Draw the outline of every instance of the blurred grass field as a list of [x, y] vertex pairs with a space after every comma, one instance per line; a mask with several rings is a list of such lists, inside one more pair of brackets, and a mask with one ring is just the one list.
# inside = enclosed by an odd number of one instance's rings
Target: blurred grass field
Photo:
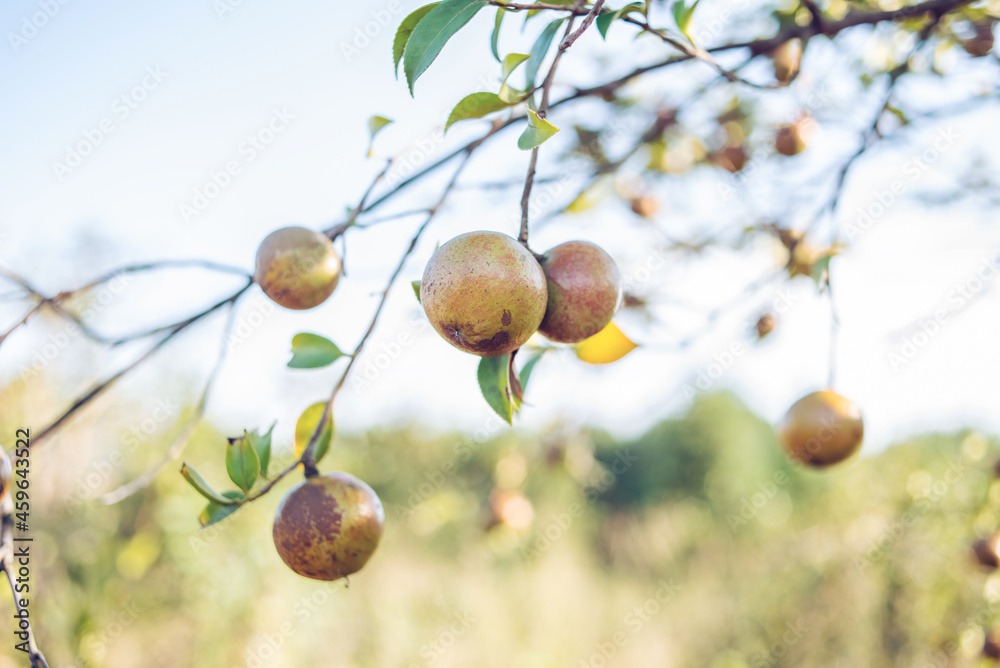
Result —
[[[195, 518], [204, 503], [171, 468], [145, 491], [113, 507], [99, 506], [89, 499], [136, 475], [157, 458], [169, 441], [155, 437], [112, 462], [114, 450], [91, 436], [86, 421], [32, 453], [35, 539], [31, 604], [39, 640], [53, 667], [289, 667], [293, 666], [575, 668], [670, 666], [724, 668], [772, 666], [976, 666], [986, 630], [1000, 608], [1000, 577], [981, 572], [970, 557], [969, 544], [1000, 524], [1000, 484], [993, 476], [998, 441], [974, 432], [927, 435], [819, 474], [787, 464], [769, 426], [727, 394], [700, 399], [686, 415], [664, 421], [634, 442], [620, 443], [600, 432], [555, 425], [539, 435], [504, 429], [489, 439], [438, 432], [416, 425], [338, 436], [321, 468], [351, 471], [371, 484], [386, 504], [386, 535], [370, 564], [347, 583], [317, 583], [294, 575], [280, 562], [270, 538], [270, 518], [287, 484], [220, 524], [200, 532]], [[226, 479], [219, 462], [225, 435], [203, 425], [184, 453], [212, 481]], [[0, 654], [0, 667], [27, 665], [7, 642]], [[4, 433], [12, 433], [23, 416], [5, 414]], [[277, 457], [289, 462], [291, 443], [276, 442]], [[10, 620], [11, 602], [0, 598], [0, 614]]]

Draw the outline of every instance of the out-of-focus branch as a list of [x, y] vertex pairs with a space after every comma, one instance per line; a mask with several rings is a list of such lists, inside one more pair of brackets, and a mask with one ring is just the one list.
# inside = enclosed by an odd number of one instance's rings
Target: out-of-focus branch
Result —
[[17, 577], [15, 571], [13, 542], [14, 530], [13, 503], [8, 493], [0, 503], [0, 568], [6, 576], [16, 610], [15, 619], [23, 620], [23, 629], [27, 634], [28, 652], [31, 668], [50, 668], [43, 654], [38, 648], [30, 621], [30, 615], [26, 608], [21, 605], [21, 599], [17, 590]]
[[77, 412], [106, 390], [113, 386], [118, 380], [150, 358], [159, 350], [184, 330], [224, 306], [235, 303], [254, 283], [251, 279], [246, 284], [233, 294], [206, 309], [171, 327], [170, 331], [143, 354], [131, 363], [107, 379], [94, 385], [78, 399], [56, 419], [46, 427], [36, 436], [32, 438], [31, 445], [37, 445], [59, 428]]

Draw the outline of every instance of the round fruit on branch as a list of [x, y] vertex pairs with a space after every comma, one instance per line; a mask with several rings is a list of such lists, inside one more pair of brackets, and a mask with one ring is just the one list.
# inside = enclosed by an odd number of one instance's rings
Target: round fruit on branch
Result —
[[331, 581], [355, 573], [365, 565], [378, 545], [384, 529], [384, 512], [380, 499], [368, 485], [354, 476], [342, 471], [308, 478], [289, 490], [278, 505], [273, 528], [273, 538], [278, 554], [289, 568], [300, 575], [319, 580]]
[[843, 461], [859, 449], [863, 438], [863, 422], [860, 410], [855, 403], [844, 397], [831, 391], [820, 391], [805, 396], [792, 405], [786, 414], [779, 428], [779, 436], [786, 452], [792, 459], [814, 467], [825, 467]]
[[341, 270], [341, 261], [335, 251], [331, 240], [319, 232], [301, 227], [285, 227], [272, 232], [262, 242], [257, 250], [254, 278], [268, 297], [283, 307], [298, 310], [310, 309], [322, 303], [332, 294], [338, 283]]
[[547, 280], [548, 304], [539, 331], [554, 342], [575, 343], [595, 335], [607, 326], [622, 303], [623, 287], [619, 270], [613, 259], [600, 247], [585, 241], [569, 241], [551, 249], [542, 257], [541, 264]]
[[431, 257], [425, 269], [420, 288], [420, 301], [431, 324], [442, 337], [461, 350], [484, 357], [495, 357], [511, 352], [525, 343], [538, 328], [545, 313], [547, 299], [545, 275], [530, 251], [513, 238], [497, 232], [477, 231], [457, 236], [439, 248]]

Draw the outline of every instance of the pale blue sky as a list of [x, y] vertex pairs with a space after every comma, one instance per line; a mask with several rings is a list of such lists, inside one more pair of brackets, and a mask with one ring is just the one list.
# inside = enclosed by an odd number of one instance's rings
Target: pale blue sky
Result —
[[[381, 163], [365, 157], [367, 117], [377, 113], [397, 119], [375, 146], [378, 154], [439, 155], [482, 131], [482, 125], [455, 126], [442, 142], [436, 138], [449, 109], [465, 94], [491, 86], [499, 71], [487, 48], [493, 13], [483, 11], [418, 82], [415, 100], [392, 75], [390, 47], [394, 27], [418, 3], [372, 2], [365, 10], [312, 1], [244, 0], [220, 17], [213, 0], [187, 0], [166, 4], [68, 1], [25, 43], [11, 39], [46, 3], [15, 0], [0, 7], [0, 82], [4, 91], [0, 145], [0, 259], [54, 293], [122, 263], [170, 257], [202, 257], [250, 268], [256, 245], [271, 229], [288, 224], [326, 226], [356, 200]], [[979, 200], [937, 209], [904, 197], [949, 184], [976, 155], [998, 155], [995, 105], [910, 132], [911, 144], [895, 143], [864, 159], [852, 175], [841, 213], [845, 224], [898, 181], [903, 193], [833, 266], [842, 320], [837, 389], [860, 403], [868, 423], [868, 453], [916, 430], [974, 425], [995, 431], [1000, 425], [994, 405], [1000, 357], [996, 289], [954, 313], [910, 362], [894, 370], [887, 356], [913, 334], [912, 323], [940, 308], [955, 308], [955, 283], [973, 280], [982, 259], [1000, 251], [1000, 232]], [[715, 249], [697, 260], [672, 256], [643, 288], [660, 298], [658, 327], [624, 315], [620, 324], [645, 347], [606, 369], [585, 366], [565, 351], [541, 362], [521, 421], [535, 427], [563, 417], [631, 434], [688, 405], [682, 388], [735, 343], [748, 344], [742, 330], [761, 309], [781, 298], [792, 303], [772, 338], [740, 355], [711, 389], [732, 388], [768, 419], [777, 419], [796, 398], [826, 384], [828, 304], [804, 278], [760, 291], [682, 354], [666, 346], [701, 327], [703, 314], [775, 265], [774, 248], [763, 239], [743, 254]], [[429, 230], [404, 273], [360, 371], [403, 333], [415, 339], [362, 391], [350, 383], [338, 403], [337, 418], [342, 427], [359, 427], [415, 414], [438, 424], [477, 428], [492, 418], [475, 385], [476, 358], [456, 352], [424, 325], [410, 288], [435, 244], [476, 227], [516, 233], [517, 189], [499, 193], [461, 192]], [[301, 409], [325, 395], [339, 368], [300, 373], [284, 369], [290, 337], [297, 331], [322, 332], [349, 350], [364, 329], [384, 280], [415, 227], [412, 219], [348, 234], [347, 275], [332, 300], [308, 314], [275, 310], [232, 352], [208, 416], [232, 431], [276, 419], [287, 434]], [[125, 332], [169, 319], [226, 292], [230, 284], [220, 277], [185, 273], [131, 282], [95, 322], [109, 332]], [[737, 185], [723, 172], [706, 170], [690, 181], [662, 186], [659, 227], [677, 238], [754, 221], [742, 204], [719, 201], [719, 184]], [[606, 245], [629, 276], [648, 261], [658, 237], [619, 205], [538, 228], [532, 238], [536, 251], [576, 237]], [[806, 159], [765, 166], [749, 179], [758, 211], [778, 210], [798, 196], [813, 210], [818, 196], [795, 181], [806, 173], [827, 173], [853, 149], [853, 133], [820, 117], [822, 130]], [[625, 26], [616, 26], [607, 44], [590, 34], [572, 49], [560, 71], [560, 82], [593, 83], [636, 62], [650, 62], [666, 53], [657, 42], [631, 42]], [[184, 394], [173, 387], [152, 389], [157, 373], [197, 376], [217, 344], [218, 319], [170, 349], [160, 365], [134, 382], [128, 396], [153, 410], [160, 393]], [[789, 118], [845, 56], [825, 44], [815, 44], [799, 85], [772, 97], [761, 114], [772, 122]], [[511, 132], [470, 166], [467, 182], [522, 177], [526, 161]], [[911, 93], [929, 103], [985, 88], [995, 70], [977, 62], [962, 76], [913, 82]], [[41, 322], [5, 343], [0, 369], [12, 379], [51, 334]], [[84, 368], [68, 378], [66, 391], [83, 386], [128, 352], [101, 358], [74, 343], [51, 367], [64, 370], [83, 357]], [[226, 164], [236, 161], [240, 171], [199, 215], [186, 222], [181, 212]], [[846, 95], [851, 86], [830, 76], [831, 103], [857, 128], [870, 117]], [[664, 91], [691, 89], [711, 73], [696, 64], [653, 79]], [[541, 24], [520, 35], [512, 22], [503, 33], [502, 51], [526, 50]], [[67, 147], [103, 134], [92, 153], [66, 174]], [[872, 59], [881, 47], [863, 28], [845, 38]], [[542, 174], [559, 173], [558, 141], [543, 147]], [[583, 106], [550, 117], [566, 130], [594, 109]], [[439, 177], [413, 190], [409, 204], [433, 202]], [[943, 129], [951, 142], [914, 173], [914, 162], [932, 148]], [[274, 140], [251, 151], [246, 139], [270, 126]], [[260, 301], [254, 291], [238, 315], [249, 319]], [[3, 303], [4, 320], [15, 319], [21, 306]], [[703, 21], [725, 5], [705, 2]], [[371, 43], [354, 40], [368, 26]]]

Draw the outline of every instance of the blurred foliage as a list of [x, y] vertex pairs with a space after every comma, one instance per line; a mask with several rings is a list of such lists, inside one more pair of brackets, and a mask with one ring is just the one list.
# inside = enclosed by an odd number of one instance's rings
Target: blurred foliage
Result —
[[[1000, 486], [991, 470], [998, 444], [974, 432], [923, 436], [820, 474], [787, 464], [768, 425], [727, 394], [703, 397], [683, 416], [666, 420], [631, 442], [619, 442], [604, 432], [554, 425], [538, 435], [503, 428], [490, 435], [441, 434], [416, 426], [338, 435], [325, 466], [358, 474], [376, 489], [386, 505], [387, 533], [371, 563], [348, 583], [319, 583], [298, 577], [283, 566], [272, 545], [269, 523], [281, 493], [271, 494], [211, 528], [199, 531], [196, 517], [203, 503], [175, 472], [164, 473], [148, 490], [113, 507], [87, 500], [140, 472], [164, 444], [155, 439], [107, 469], [108, 453], [88, 452], [88, 439], [63, 437], [35, 451], [34, 580], [31, 602], [40, 642], [55, 666], [423, 666], [689, 666], [723, 668], [770, 666], [975, 666], [984, 635], [1000, 606], [1000, 577], [980, 572], [969, 557], [969, 544], [1000, 523]], [[225, 479], [219, 454], [226, 446], [225, 435], [203, 426], [185, 452], [212, 479]], [[273, 467], [289, 461], [292, 444], [276, 440]], [[4, 598], [0, 613], [9, 618], [12, 604]], [[22, 665], [0, 655], [0, 667]]]

